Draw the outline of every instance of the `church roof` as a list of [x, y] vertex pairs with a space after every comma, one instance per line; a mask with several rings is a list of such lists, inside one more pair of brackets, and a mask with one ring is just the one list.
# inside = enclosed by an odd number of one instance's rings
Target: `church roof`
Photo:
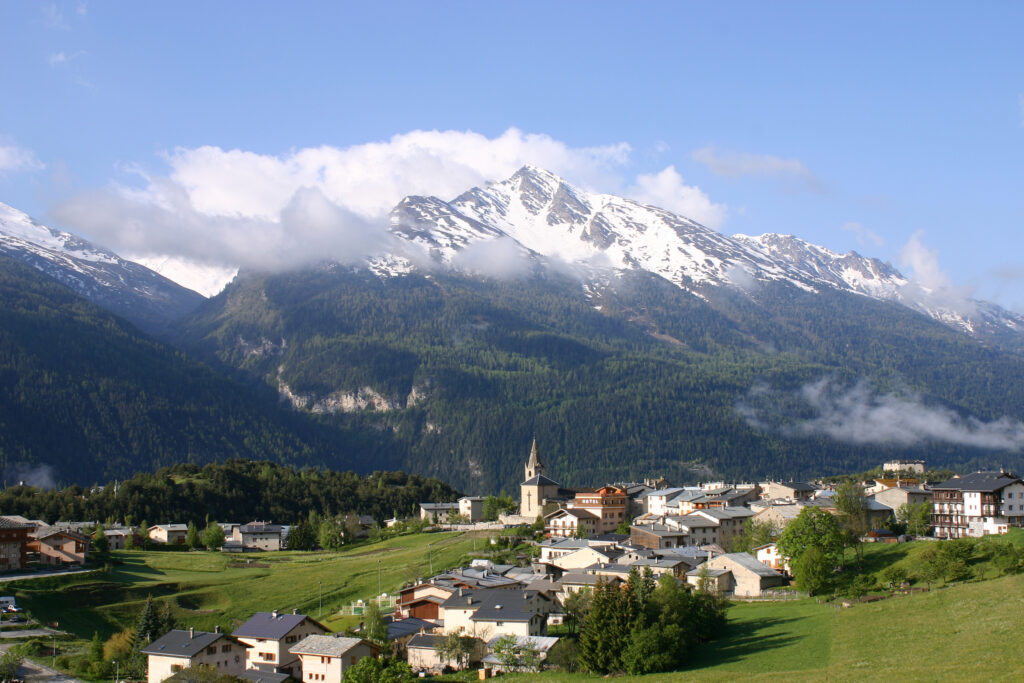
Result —
[[543, 475], [537, 475], [525, 481], [520, 484], [525, 486], [529, 485], [538, 486], [536, 485], [545, 486], [559, 486], [559, 483]]

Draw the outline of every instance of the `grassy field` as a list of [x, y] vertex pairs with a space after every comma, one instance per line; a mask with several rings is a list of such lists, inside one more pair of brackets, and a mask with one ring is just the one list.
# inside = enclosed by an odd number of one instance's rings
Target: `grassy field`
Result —
[[[788, 602], [736, 604], [729, 609], [730, 626], [722, 638], [695, 652], [686, 671], [643, 677], [644, 682], [753, 680], [822, 681], [961, 680], [968, 674], [975, 680], [1015, 680], [1024, 669], [1024, 650], [1019, 646], [1024, 610], [1024, 574], [961, 584], [845, 608], [811, 599]], [[392, 592], [405, 582], [460, 564], [481, 540], [461, 533], [408, 535], [338, 553], [272, 553], [234, 556], [215, 553], [118, 552], [118, 564], [109, 575], [97, 574], [19, 582], [12, 585], [19, 600], [41, 621], [60, 621], [60, 627], [85, 640], [96, 630], [104, 637], [132, 625], [147, 596], [171, 604], [180, 624], [207, 630], [218, 624], [228, 632], [256, 611], [297, 609], [315, 617], [320, 611], [320, 588], [323, 592], [322, 620], [337, 631], [355, 623], [359, 618], [339, 616], [339, 607], [377, 594], [378, 566], [382, 590]], [[865, 547], [859, 570], [875, 574], [892, 562], [904, 563], [913, 574], [917, 556], [929, 545], [928, 541], [896, 545], [875, 544]], [[513, 680], [583, 681], [596, 677], [551, 673], [507, 678]], [[995, 572], [982, 560], [972, 565], [978, 575], [995, 576]], [[1010, 539], [1024, 546], [1024, 533], [1016, 533]]]
[[378, 543], [359, 545], [346, 552], [290, 552], [235, 555], [204, 552], [159, 552], [121, 551], [112, 553], [117, 563], [111, 573], [18, 582], [14, 587], [19, 602], [41, 621], [54, 622], [80, 638], [90, 638], [95, 630], [104, 638], [132, 625], [148, 596], [161, 603], [168, 600], [180, 624], [210, 631], [216, 624], [229, 631], [257, 611], [296, 609], [312, 616], [322, 615], [323, 622], [337, 630], [359, 622], [358, 618], [339, 616], [338, 609], [358, 599], [368, 599], [378, 593], [378, 574], [382, 591], [392, 592], [408, 581], [457, 565], [477, 545], [482, 547], [485, 541], [466, 534], [440, 533], [403, 536]]

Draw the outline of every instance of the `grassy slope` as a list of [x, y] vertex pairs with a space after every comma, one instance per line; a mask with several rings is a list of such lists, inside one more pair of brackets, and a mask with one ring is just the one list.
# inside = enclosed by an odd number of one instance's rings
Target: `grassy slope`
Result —
[[[211, 630], [216, 624], [229, 631], [257, 611], [297, 609], [314, 617], [318, 612], [320, 581], [323, 589], [323, 622], [339, 630], [359, 620], [336, 615], [341, 606], [377, 595], [379, 559], [381, 586], [385, 592], [393, 591], [407, 581], [428, 575], [431, 564], [436, 572], [456, 565], [475, 544], [469, 535], [444, 533], [403, 536], [377, 544], [359, 546], [339, 553], [270, 553], [235, 555], [201, 552], [178, 553], [125, 551], [114, 553], [121, 562], [108, 577], [79, 578], [62, 584], [20, 582], [16, 588], [17, 598], [36, 616], [46, 622], [58, 621], [62, 628], [84, 639], [97, 630], [104, 637], [133, 625], [147, 596], [170, 600], [176, 617], [181, 625]], [[268, 567], [233, 568], [227, 565], [248, 560]]]

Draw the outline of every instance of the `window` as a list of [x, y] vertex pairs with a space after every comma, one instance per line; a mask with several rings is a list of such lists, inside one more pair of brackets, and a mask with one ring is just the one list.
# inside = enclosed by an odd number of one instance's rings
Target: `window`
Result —
[[230, 652], [231, 650], [231, 646], [230, 644], [226, 644], [221, 647], [221, 652], [223, 653]]
[[209, 655], [214, 655], [218, 652], [216, 646], [213, 646], [211, 647], [206, 648], [206, 654]]
[[264, 661], [268, 661], [272, 662], [275, 661], [275, 653], [270, 653], [264, 652], [260, 654], [260, 658]]
[[176, 673], [182, 671], [183, 667], [182, 666], [177, 664], [173, 664], [172, 666], [171, 664], [171, 670]]

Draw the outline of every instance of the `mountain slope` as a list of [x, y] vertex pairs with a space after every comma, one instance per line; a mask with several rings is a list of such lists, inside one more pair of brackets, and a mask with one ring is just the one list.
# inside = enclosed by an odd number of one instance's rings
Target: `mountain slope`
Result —
[[[440, 477], [465, 491], [486, 492], [516, 486], [531, 436], [536, 435], [555, 478], [576, 485], [661, 473], [678, 482], [711, 477], [799, 476], [872, 467], [880, 457], [923, 457], [936, 464], [1021, 463], [1021, 453], [962, 446], [939, 440], [858, 445], [815, 433], [791, 433], [785, 426], [812, 417], [801, 389], [825, 378], [842, 388], [867, 380], [880, 391], [912, 393], [922, 404], [973, 416], [980, 420], [1024, 419], [1024, 388], [1015, 378], [1024, 375], [1024, 360], [992, 349], [902, 306], [840, 291], [813, 293], [786, 283], [767, 283], [753, 297], [734, 289], [706, 301], [644, 271], [625, 271], [614, 285], [594, 295], [574, 279], [548, 272], [504, 279], [435, 272], [381, 277], [369, 271], [329, 265], [288, 274], [244, 274], [179, 327], [176, 341], [191, 352], [262, 379], [299, 410], [315, 412], [338, 424], [391, 435], [396, 468]], [[766, 413], [761, 421], [750, 419], [746, 406]]]
[[24, 213], [0, 203], [0, 253], [33, 267], [58, 281], [102, 307], [124, 317], [145, 331], [155, 331], [188, 314], [205, 298], [144, 267], [68, 233], [55, 230], [37, 223]]
[[[142, 335], [131, 326], [30, 267], [0, 255], [0, 457], [7, 481], [42, 473], [62, 482], [92, 483], [178, 462], [204, 463], [234, 457], [262, 458], [298, 465], [316, 465], [363, 471], [373, 450], [364, 450], [358, 436], [317, 424], [305, 416], [281, 410], [275, 400], [229, 380], [177, 352]], [[386, 465], [386, 456], [378, 453], [376, 465]]]

